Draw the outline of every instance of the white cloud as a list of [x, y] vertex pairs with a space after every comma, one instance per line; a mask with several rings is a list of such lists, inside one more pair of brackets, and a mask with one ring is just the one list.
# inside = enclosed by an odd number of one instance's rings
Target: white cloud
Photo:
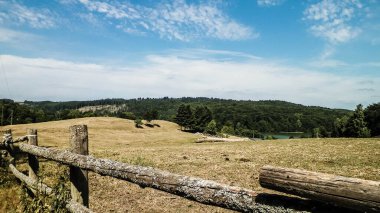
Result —
[[50, 10], [46, 9], [39, 9], [29, 8], [25, 6], [14, 1], [10, 1], [0, 0], [0, 22], [7, 24], [11, 23], [21, 25], [28, 25], [33, 28], [52, 28], [56, 26], [56, 22], [53, 14]]
[[78, 13], [77, 15], [82, 19], [86, 21], [88, 23], [95, 27], [102, 27], [103, 25], [103, 23], [99, 20], [98, 19], [94, 14], [90, 13]]
[[27, 33], [11, 30], [12, 29], [2, 28], [0, 26], [0, 43], [18, 43], [18, 42], [27, 40], [29, 41], [37, 39], [37, 36]]
[[320, 59], [322, 60], [317, 60], [310, 63], [310, 65], [314, 66], [315, 67], [324, 67], [331, 68], [347, 66], [348, 64], [344, 62], [339, 60], [329, 59]]
[[184, 0], [176, 0], [163, 3], [159, 3], [154, 7], [150, 7], [132, 4], [128, 2], [106, 2], [83, 0], [79, 0], [89, 11], [98, 13], [115, 22], [117, 26], [127, 33], [138, 34], [143, 34], [147, 32], [153, 32], [164, 38], [171, 40], [175, 40], [188, 41], [194, 39], [207, 37], [225, 40], [239, 40], [253, 38], [259, 37], [259, 34], [249, 27], [232, 20], [229, 16], [225, 14], [217, 4], [207, 3], [188, 3]]
[[323, 0], [319, 2], [311, 5], [304, 11], [304, 19], [311, 22], [310, 30], [315, 36], [320, 37], [327, 39], [331, 43], [339, 43], [346, 42], [356, 37], [360, 34], [361, 30], [360, 28], [352, 24], [352, 20], [358, 15], [358, 11], [362, 9], [363, 7], [359, 0], [343, 0], [339, 1], [333, 0]]
[[260, 6], [267, 7], [272, 6], [276, 6], [281, 4], [286, 0], [257, 0], [257, 4]]
[[[321, 73], [274, 63], [263, 60], [251, 60], [240, 62], [216, 60], [180, 58], [174, 55], [148, 55], [142, 66], [110, 66], [95, 64], [84, 64], [50, 59], [17, 57], [4, 54], [1, 58], [4, 70], [13, 70], [7, 73], [9, 84], [14, 96], [9, 98], [21, 100], [27, 99], [40, 100], [82, 100], [113, 97], [133, 98], [138, 97], [158, 97], [169, 96], [173, 97], [192, 96], [201, 96], [240, 99], [277, 99], [312, 105], [352, 108], [359, 103], [367, 104], [376, 101], [373, 96], [380, 93], [380, 79], [375, 77], [357, 76], [342, 76], [338, 74]], [[0, 93], [5, 95], [4, 85], [0, 85]], [[362, 82], [374, 82], [369, 85]]]
[[170, 51], [170, 54], [175, 55], [182, 58], [189, 59], [201, 59], [208, 58], [209, 60], [214, 58], [214, 59], [226, 61], [231, 61], [229, 60], [235, 59], [239, 61], [244, 60], [261, 60], [262, 58], [258, 56], [250, 54], [234, 51], [225, 50], [205, 49], [186, 49], [184, 50], [174, 50]]

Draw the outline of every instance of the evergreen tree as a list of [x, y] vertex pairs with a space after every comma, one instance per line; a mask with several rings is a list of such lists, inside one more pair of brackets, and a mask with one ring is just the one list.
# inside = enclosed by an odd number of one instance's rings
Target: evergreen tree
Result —
[[372, 135], [375, 136], [379, 136], [380, 134], [380, 103], [375, 103], [377, 104], [373, 104], [367, 107], [364, 112], [365, 116], [365, 120], [367, 123]]
[[185, 111], [185, 118], [184, 122], [185, 121], [184, 125], [185, 129], [191, 130], [193, 125], [193, 113], [191, 108], [190, 105], [186, 105], [185, 109], [184, 113]]
[[210, 110], [206, 107], [197, 106], [194, 112], [192, 129], [195, 131], [199, 132], [203, 132], [205, 129], [207, 125], [212, 119], [212, 114]]
[[190, 105], [187, 105], [181, 104], [178, 109], [177, 112], [177, 114], [175, 118], [176, 123], [181, 126], [181, 130], [182, 128], [187, 129], [185, 128], [189, 129], [191, 126], [193, 122], [192, 123], [193, 114], [192, 116], [192, 111], [190, 107]]
[[149, 123], [153, 120], [159, 119], [158, 118], [158, 111], [156, 110], [148, 110], [145, 114], [144, 112], [143, 119], [144, 119], [148, 121]]
[[359, 104], [354, 112], [354, 113], [349, 119], [347, 125], [345, 136], [350, 137], [370, 137], [370, 130], [367, 128], [366, 123], [364, 117], [365, 119], [363, 108], [361, 104]]
[[182, 129], [184, 127], [185, 123], [185, 116], [186, 118], [185, 111], [185, 107], [187, 107], [183, 104], [181, 104], [178, 109], [177, 112], [175, 119], [175, 122], [182, 127], [180, 128]]

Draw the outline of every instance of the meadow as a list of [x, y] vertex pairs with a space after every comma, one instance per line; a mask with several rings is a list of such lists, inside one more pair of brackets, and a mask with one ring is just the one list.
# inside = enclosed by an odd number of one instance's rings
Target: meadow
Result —
[[[38, 140], [40, 146], [54, 147], [65, 149], [69, 147], [69, 126], [77, 124], [87, 124], [89, 129], [89, 145], [90, 155], [143, 166], [150, 166], [175, 173], [203, 178], [230, 185], [243, 187], [260, 192], [276, 193], [269, 190], [261, 188], [258, 183], [259, 170], [264, 165], [268, 165], [303, 169], [371, 180], [380, 180], [380, 140], [375, 138], [361, 139], [337, 138], [273, 140], [234, 142], [204, 143], [195, 143], [199, 135], [180, 131], [180, 127], [176, 124], [165, 121], [152, 121], [157, 125], [153, 127], [135, 128], [133, 120], [105, 117], [98, 117], [8, 126], [0, 129], [12, 128], [14, 137], [25, 135], [27, 127], [38, 129]], [[123, 181], [90, 173], [89, 177], [90, 189], [90, 208], [97, 212], [231, 212], [221, 208], [204, 205], [162, 192], [147, 188], [143, 189], [136, 185]], [[0, 211], [9, 211], [15, 208], [18, 204], [19, 187], [13, 185], [1, 184], [0, 199], [8, 201], [0, 203]], [[42, 169], [47, 181], [56, 175], [58, 170], [63, 170], [65, 166], [59, 166], [55, 163], [43, 161]], [[24, 165], [18, 164], [19, 169], [26, 171]]]

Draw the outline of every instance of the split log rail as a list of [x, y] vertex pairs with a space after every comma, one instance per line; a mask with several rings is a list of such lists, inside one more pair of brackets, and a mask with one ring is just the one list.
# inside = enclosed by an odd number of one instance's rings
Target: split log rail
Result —
[[264, 166], [260, 172], [259, 181], [261, 186], [267, 188], [278, 191], [296, 195], [303, 197], [349, 208], [366, 212], [380, 212], [380, 182], [340, 176], [303, 170], [268, 166]]
[[[98, 174], [112, 177], [137, 184], [142, 187], [148, 187], [163, 191], [205, 204], [212, 205], [243, 212], [289, 212], [282, 205], [268, 205], [259, 201], [261, 194], [248, 189], [230, 186], [208, 180], [175, 174], [150, 167], [137, 166], [106, 159], [95, 158], [88, 153], [88, 134], [86, 125], [70, 126], [70, 150], [62, 150], [51, 148], [38, 147], [37, 131], [29, 128], [26, 136], [13, 140], [10, 131], [6, 132], [3, 142], [0, 146], [0, 149], [7, 149], [11, 157], [9, 169], [15, 176], [33, 190], [39, 190], [51, 194], [52, 189], [46, 185], [38, 181], [38, 175], [39, 165], [37, 157], [40, 157], [70, 166], [71, 200], [65, 205], [70, 212], [79, 213], [92, 212], [89, 208], [89, 195], [88, 170]], [[375, 212], [380, 211], [380, 182], [368, 181], [357, 179], [348, 179], [344, 182], [336, 176], [317, 173], [311, 173], [307, 171], [264, 166], [260, 173], [259, 182], [263, 187], [301, 196], [319, 201], [354, 209]], [[15, 166], [15, 151], [28, 153], [28, 176], [18, 171]], [[28, 143], [19, 143], [23, 141], [28, 141]], [[360, 181], [354, 183], [351, 181]]]
[[[71, 212], [92, 212], [87, 208], [89, 205], [89, 193], [87, 172], [91, 171], [101, 175], [108, 176], [134, 183], [142, 187], [149, 187], [163, 191], [205, 204], [212, 205], [233, 210], [244, 212], [287, 212], [286, 208], [279, 206], [270, 206], [256, 202], [257, 192], [247, 189], [225, 185], [212, 181], [199, 178], [175, 174], [165, 171], [153, 168], [127, 164], [107, 159], [101, 159], [88, 155], [88, 134], [86, 125], [70, 126], [70, 150], [61, 150], [53, 148], [46, 148], [38, 146], [36, 130], [28, 130], [28, 135], [12, 141], [11, 132], [6, 132], [3, 143], [11, 155], [13, 160], [16, 152], [28, 153], [28, 157], [29, 177], [16, 170], [14, 159], [9, 167], [12, 173], [32, 189], [39, 189], [42, 191], [50, 192], [51, 188], [35, 180], [35, 176], [38, 172], [38, 161], [36, 157], [40, 157], [58, 162], [70, 166], [71, 195], [72, 199], [66, 206]], [[28, 141], [28, 143], [19, 143], [22, 141]]]

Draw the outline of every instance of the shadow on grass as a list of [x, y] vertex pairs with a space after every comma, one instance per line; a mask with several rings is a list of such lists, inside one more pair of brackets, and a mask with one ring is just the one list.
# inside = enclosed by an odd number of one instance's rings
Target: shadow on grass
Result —
[[148, 123], [144, 124], [144, 125], [150, 128], [154, 128], [154, 125], [149, 123]]

